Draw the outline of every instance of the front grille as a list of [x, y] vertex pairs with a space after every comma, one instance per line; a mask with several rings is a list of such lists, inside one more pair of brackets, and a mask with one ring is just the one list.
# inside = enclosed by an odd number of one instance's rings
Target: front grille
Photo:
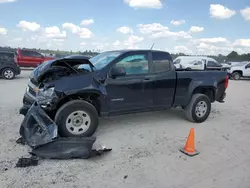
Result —
[[36, 96], [36, 92], [30, 87], [29, 87], [28, 91], [31, 95]]

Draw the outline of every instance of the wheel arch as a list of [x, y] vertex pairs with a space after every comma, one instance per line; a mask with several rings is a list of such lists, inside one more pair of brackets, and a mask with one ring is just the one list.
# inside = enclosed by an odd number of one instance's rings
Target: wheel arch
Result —
[[74, 100], [83, 100], [88, 102], [93, 105], [96, 109], [98, 113], [99, 116], [100, 114], [101, 107], [100, 96], [101, 96], [100, 93], [96, 92], [80, 92], [82, 93], [77, 93], [64, 96], [58, 103], [56, 107], [56, 111], [63, 105], [68, 102]]
[[191, 97], [196, 94], [203, 94], [207, 96], [208, 96], [208, 97], [212, 103], [213, 102], [215, 101], [215, 93], [216, 89], [214, 87], [200, 86], [198, 87], [193, 90], [192, 95]]
[[236, 72], [241, 74], [241, 77], [243, 75], [243, 71], [241, 70], [235, 70], [231, 73], [233, 74], [236, 73]]

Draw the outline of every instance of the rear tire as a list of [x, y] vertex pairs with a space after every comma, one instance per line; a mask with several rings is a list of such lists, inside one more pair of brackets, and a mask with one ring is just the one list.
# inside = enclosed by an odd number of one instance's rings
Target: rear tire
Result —
[[190, 102], [187, 107], [184, 108], [186, 117], [189, 121], [197, 123], [201, 123], [205, 121], [208, 117], [210, 115], [211, 109], [211, 102], [207, 95], [201, 94], [194, 94]]
[[69, 102], [68, 102], [61, 106], [58, 110], [55, 116], [55, 122], [58, 126], [58, 131], [60, 136], [65, 137], [89, 137], [93, 135], [98, 127], [99, 121], [98, 113], [95, 107], [91, 104], [86, 101], [80, 100], [74, 100]]
[[234, 72], [232, 75], [233, 79], [235, 80], [239, 80], [241, 77], [242, 76], [240, 72]]
[[14, 70], [11, 68], [5, 68], [2, 72], [2, 77], [7, 80], [11, 80], [15, 78], [16, 75]]

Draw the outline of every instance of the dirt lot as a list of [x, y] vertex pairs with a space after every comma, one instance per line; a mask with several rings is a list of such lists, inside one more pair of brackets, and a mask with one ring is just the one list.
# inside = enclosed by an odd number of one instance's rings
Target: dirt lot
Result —
[[[193, 124], [184, 119], [181, 111], [177, 110], [130, 115], [101, 119], [101, 124], [96, 134], [98, 142], [114, 150], [103, 157], [86, 160], [70, 160], [66, 161], [52, 160], [43, 160], [39, 166], [20, 169], [13, 168], [18, 158], [27, 155], [28, 148], [15, 143], [23, 116], [19, 115], [18, 111], [21, 105], [23, 95], [28, 79], [29, 72], [23, 72], [21, 76], [12, 81], [0, 80], [0, 185], [4, 188], [9, 187], [20, 188], [57, 187], [61, 188], [78, 187], [105, 187], [109, 188], [128, 187], [147, 187], [202, 188], [222, 187], [233, 188], [250, 188], [250, 81], [230, 81], [227, 93], [226, 103], [222, 104], [217, 103], [213, 104], [213, 110], [208, 120], [201, 124]], [[191, 127], [195, 127], [196, 141], [196, 148], [201, 154], [192, 158], [184, 155], [178, 150], [184, 146], [186, 138]]]

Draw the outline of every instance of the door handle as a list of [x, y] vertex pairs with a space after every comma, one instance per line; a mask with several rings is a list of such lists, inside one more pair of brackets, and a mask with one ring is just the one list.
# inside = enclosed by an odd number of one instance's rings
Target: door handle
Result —
[[149, 82], [152, 80], [150, 78], [146, 78], [145, 79], [144, 78], [142, 82], [144, 82], [142, 83]]

